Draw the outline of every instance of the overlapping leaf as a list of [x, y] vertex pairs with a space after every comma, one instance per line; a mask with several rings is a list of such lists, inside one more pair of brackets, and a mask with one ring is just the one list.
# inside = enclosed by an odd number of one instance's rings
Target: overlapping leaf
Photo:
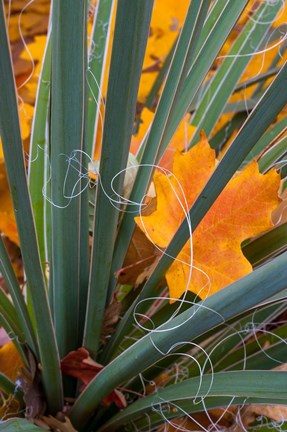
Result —
[[13, 342], [11, 341], [3, 345], [0, 349], [0, 371], [12, 380], [15, 381], [20, 371], [24, 366], [23, 362]]
[[[252, 267], [241, 251], [241, 243], [245, 239], [263, 232], [272, 226], [271, 214], [278, 204], [278, 191], [280, 178], [276, 171], [271, 171], [265, 175], [260, 174], [256, 162], [253, 162], [231, 180], [204, 218], [192, 236], [192, 240], [186, 244], [166, 274], [171, 298], [178, 298], [188, 289], [198, 294], [203, 298], [215, 292], [252, 271]], [[213, 171], [216, 163], [215, 154], [203, 135], [200, 143], [186, 153], [177, 152], [174, 157], [173, 168], [173, 176], [168, 176], [160, 172], [156, 173], [154, 180], [157, 197], [157, 210], [150, 215], [135, 219], [138, 225], [159, 248], [164, 249], [170, 241], [201, 190]]]
[[[102, 365], [96, 362], [89, 356], [89, 352], [84, 348], [80, 348], [76, 351], [73, 351], [68, 354], [64, 358], [61, 362], [61, 368], [63, 375], [68, 375], [77, 378], [82, 381], [83, 385], [80, 390], [83, 390], [96, 375], [103, 369]], [[103, 402], [105, 406], [109, 406], [113, 402], [121, 409], [126, 407], [126, 401], [124, 396], [118, 389], [114, 389], [109, 395], [104, 398]]]

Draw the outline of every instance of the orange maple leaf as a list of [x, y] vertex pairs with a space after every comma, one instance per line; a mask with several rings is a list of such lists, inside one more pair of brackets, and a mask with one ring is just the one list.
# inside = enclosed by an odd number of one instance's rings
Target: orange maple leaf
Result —
[[[180, 123], [170, 143], [162, 157], [159, 164], [160, 166], [168, 169], [172, 169], [172, 160], [175, 152], [178, 149], [183, 151], [190, 141], [193, 135], [196, 130], [196, 127], [190, 124], [190, 115], [186, 114], [182, 121]], [[152, 122], [154, 117], [154, 113], [148, 109], [144, 108], [141, 113], [140, 119], [140, 123], [138, 132], [133, 136], [131, 141], [130, 152], [136, 155], [137, 152]]]
[[24, 366], [23, 362], [19, 353], [16, 347], [12, 341], [10, 341], [4, 345], [0, 349], [0, 372], [4, 374], [12, 380], [15, 381], [17, 378], [20, 371]]
[[[241, 172], [236, 175], [227, 185], [192, 235], [192, 248], [190, 240], [187, 242], [166, 274], [171, 299], [180, 298], [187, 288], [203, 298], [221, 289], [252, 271], [252, 266], [244, 256], [241, 249], [241, 244], [243, 240], [267, 230], [272, 226], [271, 213], [279, 203], [278, 192], [281, 177], [273, 170], [264, 175], [259, 173], [257, 163], [253, 162]], [[157, 208], [151, 215], [135, 218], [137, 224], [160, 249], [166, 248], [183, 220], [187, 211], [192, 205], [213, 171], [216, 163], [214, 151], [210, 148], [206, 138], [202, 136], [200, 143], [185, 153], [176, 152], [173, 163], [173, 176], [167, 176], [158, 171], [155, 175], [154, 181], [157, 197]]]

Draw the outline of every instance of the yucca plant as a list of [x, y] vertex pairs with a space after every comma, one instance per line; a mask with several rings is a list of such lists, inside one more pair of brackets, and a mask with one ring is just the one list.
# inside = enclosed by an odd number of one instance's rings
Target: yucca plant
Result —
[[[17, 101], [3, 1], [0, 10], [0, 129], [8, 179], [17, 223], [26, 282], [23, 290], [19, 284], [3, 241], [0, 236], [0, 269], [9, 292], [1, 291], [1, 324], [15, 344], [24, 364], [15, 382], [2, 373], [0, 379], [3, 418], [0, 427], [4, 431], [93, 431], [220, 430], [228, 426], [246, 428], [240, 420], [241, 407], [252, 404], [287, 405], [287, 371], [271, 370], [285, 361], [287, 329], [284, 303], [287, 285], [286, 222], [241, 245], [254, 268], [253, 272], [209, 296], [201, 296], [188, 290], [171, 304], [167, 292], [165, 275], [179, 253], [227, 184], [250, 160], [257, 158], [261, 172], [268, 172], [274, 165], [285, 182], [286, 118], [282, 113], [287, 100], [287, 65], [283, 62], [286, 45], [286, 26], [271, 26], [277, 15], [286, 11], [282, 1], [214, 0], [191, 0], [186, 10], [186, 18], [176, 41], [144, 103], [156, 113], [137, 153], [137, 161], [131, 162], [130, 143], [143, 107], [136, 101], [154, 4], [154, 0], [99, 0], [87, 50], [87, 31], [88, 1], [53, 0], [52, 4], [48, 40], [39, 81], [30, 145], [28, 178], [23, 151]], [[135, 217], [144, 212], [148, 192], [156, 169], [186, 112], [194, 129], [193, 138], [185, 143], [187, 151], [200, 140], [200, 130], [205, 132], [220, 161], [163, 252], [155, 257], [139, 283], [144, 267], [131, 265], [136, 287], [122, 282], [118, 276], [130, 246], [135, 241]], [[244, 81], [240, 80], [257, 51], [268, 52], [270, 46], [277, 46], [277, 53], [267, 67]], [[116, 8], [111, 60], [108, 69], [105, 60], [113, 8]], [[95, 136], [103, 129], [99, 164], [93, 163]], [[255, 431], [270, 427], [272, 419], [254, 425]], [[250, 88], [250, 96], [240, 101], [235, 96]], [[106, 95], [100, 84], [108, 73], [108, 87]], [[221, 51], [226, 41], [233, 41], [230, 51]], [[229, 113], [227, 124], [219, 123], [225, 113]], [[131, 171], [132, 179], [127, 186], [127, 174]], [[104, 104], [104, 120], [100, 115]]]

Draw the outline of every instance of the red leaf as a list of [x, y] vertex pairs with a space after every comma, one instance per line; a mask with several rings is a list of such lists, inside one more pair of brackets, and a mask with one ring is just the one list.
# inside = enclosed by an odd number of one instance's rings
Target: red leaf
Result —
[[[80, 348], [76, 351], [71, 351], [61, 362], [61, 369], [63, 374], [71, 376], [77, 378], [82, 381], [84, 385], [81, 389], [81, 392], [97, 374], [103, 367], [95, 362], [90, 358], [89, 353], [85, 348]], [[91, 363], [87, 360], [90, 359]]]
[[[83, 382], [83, 385], [80, 389], [82, 392], [84, 389], [97, 374], [103, 369], [102, 365], [96, 362], [90, 357], [89, 352], [83, 347], [78, 349], [67, 354], [61, 362], [61, 368], [63, 375], [71, 376], [76, 378]], [[103, 400], [104, 405], [109, 406], [113, 401], [117, 407], [121, 409], [125, 408], [127, 404], [124, 395], [120, 391], [115, 389]]]

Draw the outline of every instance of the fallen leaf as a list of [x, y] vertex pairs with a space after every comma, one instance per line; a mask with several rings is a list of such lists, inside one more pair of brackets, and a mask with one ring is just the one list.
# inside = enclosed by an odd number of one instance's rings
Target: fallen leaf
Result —
[[0, 415], [1, 421], [4, 421], [14, 417], [19, 413], [21, 406], [20, 408], [20, 403], [17, 401], [13, 395], [9, 395], [7, 399], [6, 399], [2, 397], [2, 399], [0, 409]]
[[[88, 351], [84, 348], [80, 348], [76, 351], [73, 351], [66, 355], [61, 362], [61, 368], [63, 375], [73, 376], [73, 377], [77, 378], [83, 382], [84, 386], [82, 386], [81, 391], [85, 388], [94, 377], [102, 370], [103, 366], [93, 361], [90, 357]], [[90, 359], [93, 364], [88, 364], [90, 363], [86, 361]]]
[[144, 103], [147, 96], [156, 78], [157, 74], [174, 43], [181, 27], [183, 24], [189, 2], [188, 0], [182, 0], [179, 2], [174, 2], [174, 0], [155, 0], [151, 20], [150, 32], [147, 44], [143, 67], [143, 71], [140, 82], [138, 97], [139, 102]]
[[[39, 1], [33, 2], [29, 5], [22, 2], [24, 1], [22, 0], [17, 1], [13, 0], [9, 6], [10, 10], [9, 23], [9, 37], [10, 41], [15, 43], [17, 40], [21, 40], [21, 35], [27, 43], [27, 37], [36, 34], [46, 33], [47, 31], [49, 10], [50, 8], [50, 0]], [[6, 5], [6, 12], [8, 12], [8, 5]], [[21, 12], [20, 21], [19, 20], [19, 15]]]
[[218, 420], [211, 412], [205, 413], [206, 412], [194, 413], [192, 416], [190, 415], [181, 416], [184, 414], [181, 409], [171, 404], [171, 406], [167, 406], [167, 409], [169, 409], [174, 413], [178, 413], [178, 415], [182, 417], [171, 419], [162, 426], [158, 428], [156, 432], [186, 432], [191, 431], [193, 432], [212, 431], [211, 426], [215, 423], [218, 431], [224, 430], [225, 432], [230, 431], [228, 428], [229, 422], [222, 418], [219, 423]]
[[3, 345], [0, 349], [0, 371], [8, 377], [13, 381], [17, 379], [21, 369], [25, 366], [24, 365], [20, 355], [16, 347], [12, 341], [11, 341]]
[[24, 399], [26, 408], [25, 413], [26, 418], [30, 420], [35, 418], [44, 413], [46, 409], [46, 405], [45, 398], [41, 382], [40, 366], [36, 362], [34, 356], [31, 351], [28, 351], [29, 368], [22, 368], [21, 373], [18, 378], [19, 385], [22, 390], [24, 394]]
[[104, 317], [103, 326], [102, 325], [100, 340], [101, 338], [101, 343], [105, 344], [106, 342], [106, 338], [113, 334], [115, 328], [115, 324], [119, 321], [120, 314], [122, 307], [122, 303], [118, 302], [115, 300], [106, 308]]
[[[179, 2], [174, 2], [174, 0], [155, 0], [152, 13], [150, 30], [143, 65], [143, 71], [140, 82], [138, 94], [138, 102], [142, 104], [144, 103], [148, 95], [160, 69], [165, 59], [173, 45], [183, 24], [189, 2], [189, 0], [182, 0]], [[103, 94], [107, 95], [108, 74], [104, 75]], [[107, 62], [109, 65], [112, 49], [112, 44], [109, 43], [107, 58]], [[113, 30], [115, 18], [115, 7], [111, 27]]]
[[43, 58], [44, 53], [47, 41], [47, 36], [45, 35], [39, 35], [41, 36], [36, 36], [32, 42], [26, 45], [29, 51], [25, 50], [21, 52], [20, 58], [24, 60], [26, 60], [31, 63], [31, 57], [32, 57], [34, 61], [38, 61], [41, 62]]
[[247, 427], [253, 423], [257, 417], [261, 416], [266, 417], [278, 423], [280, 423], [287, 420], [287, 407], [283, 405], [251, 405], [247, 407], [245, 412], [241, 414], [241, 418], [244, 426]]
[[[190, 116], [188, 113], [180, 123], [174, 135], [161, 160], [159, 164], [160, 166], [170, 170], [172, 169], [172, 161], [176, 150], [185, 150], [191, 139], [194, 132], [196, 131], [196, 127], [189, 124]], [[132, 138], [130, 150], [132, 153], [136, 154], [139, 148], [152, 121], [153, 121], [154, 113], [146, 108], [144, 108], [141, 113], [140, 122], [138, 130], [136, 134]]]
[[[251, 424], [255, 422], [257, 417], [261, 416], [266, 417], [278, 423], [283, 423], [281, 422], [287, 420], [287, 405], [258, 405], [252, 404], [247, 406], [240, 410], [240, 416], [241, 424], [247, 429]], [[272, 370], [281, 371], [287, 371], [287, 362], [276, 367]], [[241, 432], [240, 426], [236, 426], [231, 432]]]
[[50, 415], [48, 416], [42, 416], [34, 422], [41, 427], [48, 426], [48, 430], [50, 430], [60, 432], [77, 432], [77, 431], [73, 426], [71, 422], [68, 417], [64, 416], [62, 417], [64, 418], [56, 418]]
[[280, 224], [287, 222], [287, 189], [285, 189], [281, 196], [282, 201], [278, 207], [274, 212], [272, 216], [274, 221], [275, 225]]
[[117, 271], [115, 275], [121, 285], [122, 284], [135, 285], [138, 277], [143, 272], [153, 263], [157, 256], [158, 252], [153, 243], [149, 241], [142, 231], [136, 226], [129, 248], [122, 268]]
[[[187, 288], [203, 298], [221, 289], [252, 271], [252, 267], [241, 251], [241, 243], [245, 239], [265, 231], [272, 226], [271, 214], [279, 203], [278, 192], [281, 177], [273, 170], [264, 175], [259, 173], [257, 163], [253, 162], [241, 172], [237, 173], [225, 188], [201, 222], [192, 236], [193, 251], [192, 272], [192, 277], [189, 284], [191, 252], [190, 241], [186, 244], [166, 274], [167, 281], [171, 298], [180, 298]], [[213, 171], [216, 163], [214, 151], [209, 147], [206, 137], [202, 135], [200, 143], [185, 153], [177, 152], [174, 157], [173, 170], [173, 176], [167, 176], [158, 171], [155, 175], [154, 180], [157, 196], [157, 210], [149, 216], [137, 217], [135, 221], [154, 243], [162, 249], [166, 248], [185, 217], [185, 213], [192, 205]]]
[[116, 272], [115, 276], [121, 285], [129, 285], [133, 286], [139, 284], [139, 276], [143, 277], [143, 280], [147, 278], [146, 273], [149, 268], [154, 261], [155, 256], [151, 256], [135, 262], [131, 265], [125, 266]]
[[16, 223], [14, 213], [14, 209], [10, 194], [9, 188], [6, 176], [4, 169], [4, 161], [2, 165], [1, 160], [0, 161], [0, 179], [1, 177], [1, 171], [3, 176], [2, 179], [0, 193], [0, 232], [3, 232], [10, 240], [19, 245], [19, 241]]
[[[2, 235], [2, 239], [3, 241], [11, 262], [16, 276], [21, 286], [24, 282], [24, 276], [23, 261], [21, 256], [21, 252], [19, 246], [15, 243], [11, 241], [8, 237]], [[8, 293], [7, 288], [3, 289]]]
[[[83, 385], [80, 389], [82, 392], [84, 389], [97, 374], [102, 370], [104, 366], [96, 362], [90, 357], [89, 353], [84, 347], [77, 349], [77, 351], [73, 351], [66, 355], [61, 362], [61, 368], [63, 375], [71, 376], [76, 378], [83, 382]], [[108, 396], [103, 399], [103, 405], [109, 406], [113, 401], [117, 406], [118, 408], [122, 409], [126, 407], [126, 401], [124, 396], [122, 393], [115, 389]]]
[[[1, 138], [0, 139], [0, 232], [2, 232], [13, 242], [19, 245], [19, 241], [17, 229], [14, 212], [14, 208], [11, 197], [6, 174], [3, 151], [2, 147]], [[34, 108], [28, 104], [24, 103], [20, 105], [19, 114], [21, 126], [21, 131], [22, 139], [24, 140], [28, 138], [30, 134], [31, 121], [32, 119]]]
[[[138, 275], [135, 282], [135, 286], [136, 288], [143, 284], [150, 276], [153, 272], [159, 260], [159, 256], [154, 260], [152, 264], [148, 266], [139, 274]], [[160, 285], [162, 285], [162, 282], [160, 282]]]

